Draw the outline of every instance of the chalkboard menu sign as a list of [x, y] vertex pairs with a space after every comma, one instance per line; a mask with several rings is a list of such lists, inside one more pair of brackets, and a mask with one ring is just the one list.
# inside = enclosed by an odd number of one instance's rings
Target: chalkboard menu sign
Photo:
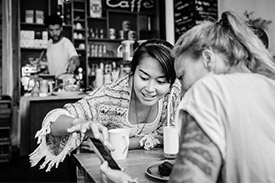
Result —
[[217, 0], [174, 0], [174, 16], [175, 36], [175, 40], [177, 40], [180, 36], [183, 33], [189, 29], [203, 21], [203, 20], [211, 18], [212, 19], [217, 19], [218, 17], [218, 7]]

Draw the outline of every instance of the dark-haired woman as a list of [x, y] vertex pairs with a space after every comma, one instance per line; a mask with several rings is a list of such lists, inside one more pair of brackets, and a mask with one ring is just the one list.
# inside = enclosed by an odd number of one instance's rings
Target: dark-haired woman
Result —
[[162, 143], [162, 125], [166, 122], [168, 98], [172, 98], [172, 102], [175, 110], [180, 100], [180, 84], [176, 77], [174, 66], [174, 60], [171, 55], [172, 45], [166, 41], [157, 39], [152, 39], [141, 44], [135, 51], [131, 65], [130, 73], [111, 83], [106, 84], [94, 90], [91, 94], [72, 104], [67, 104], [61, 109], [55, 109], [49, 112], [44, 119], [41, 130], [37, 132], [36, 137], [38, 136], [39, 146], [30, 156], [31, 165], [35, 166], [41, 159], [45, 157], [45, 161], [42, 165], [43, 168], [47, 166], [47, 172], [55, 165], [62, 161], [66, 155], [79, 146], [85, 137], [93, 135], [97, 138], [102, 134], [108, 146], [108, 136], [107, 129], [120, 128], [131, 128], [130, 139], [130, 149], [137, 148], [151, 149]]

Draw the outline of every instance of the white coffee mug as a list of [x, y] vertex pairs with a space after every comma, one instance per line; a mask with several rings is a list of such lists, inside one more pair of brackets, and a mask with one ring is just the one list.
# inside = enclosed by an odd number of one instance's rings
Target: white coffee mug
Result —
[[133, 56], [134, 52], [134, 45], [135, 41], [133, 40], [126, 40], [122, 41], [120, 45], [117, 48], [117, 56], [120, 57], [122, 56], [123, 58], [123, 60], [128, 61], [132, 61]]
[[116, 150], [112, 151], [111, 152], [112, 157], [116, 160], [126, 159], [128, 153], [129, 145], [129, 137], [130, 129], [122, 128], [118, 128], [120, 129], [113, 129], [109, 130], [109, 136], [110, 142], [115, 149]]

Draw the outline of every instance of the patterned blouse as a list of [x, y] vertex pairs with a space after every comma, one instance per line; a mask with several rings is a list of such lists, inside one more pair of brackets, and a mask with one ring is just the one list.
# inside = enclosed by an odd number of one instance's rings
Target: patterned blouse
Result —
[[[75, 103], [65, 104], [63, 108], [55, 109], [51, 110], [45, 117], [42, 123], [42, 128], [36, 134], [35, 138], [38, 138], [39, 145], [35, 151], [30, 154], [30, 158], [31, 166], [35, 166], [41, 159], [45, 157], [45, 160], [40, 167], [41, 170], [47, 166], [46, 172], [50, 170], [53, 166], [56, 166], [65, 159], [66, 155], [70, 154], [74, 150], [80, 145], [86, 134], [74, 133], [64, 136], [54, 136], [50, 135], [51, 130], [49, 125], [52, 123], [61, 115], [66, 115], [74, 118], [78, 118], [100, 123], [107, 127], [108, 129], [129, 127], [128, 114], [131, 96], [132, 86], [132, 79], [129, 75], [125, 75], [116, 81], [111, 83], [106, 84], [96, 89], [91, 93]], [[178, 106], [180, 99], [180, 84], [178, 80], [176, 80], [172, 87], [173, 89], [173, 96], [170, 95], [170, 92], [165, 95], [162, 100], [162, 107], [159, 121], [156, 128], [152, 129], [150, 135], [154, 138], [158, 139], [162, 145], [162, 125], [166, 122], [168, 97], [172, 97], [173, 113], [175, 114], [176, 107]]]

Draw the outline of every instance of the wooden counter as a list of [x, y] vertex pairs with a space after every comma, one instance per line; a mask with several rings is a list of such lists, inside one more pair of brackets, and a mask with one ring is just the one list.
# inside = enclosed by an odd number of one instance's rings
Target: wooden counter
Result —
[[37, 139], [34, 138], [36, 133], [41, 127], [42, 122], [46, 114], [51, 110], [55, 108], [61, 108], [64, 104], [69, 103], [73, 103], [87, 95], [86, 94], [76, 95], [65, 95], [53, 96], [53, 95], [45, 97], [21, 97], [20, 102], [20, 113], [18, 139], [20, 150], [20, 155], [29, 155], [37, 146]]
[[[148, 151], [147, 151], [143, 149], [129, 150], [128, 153], [127, 158], [123, 160], [117, 160], [118, 164], [124, 168], [126, 173], [130, 175], [134, 178], [137, 178], [139, 183], [160, 182], [168, 182], [161, 180], [155, 179], [146, 175], [145, 170], [151, 165], [157, 162], [160, 162], [164, 160], [163, 151], [163, 149], [157, 149], [159, 148]], [[72, 159], [76, 166], [80, 168], [85, 174], [90, 182], [100, 183], [103, 182], [101, 177], [100, 170], [100, 164], [101, 164], [99, 159], [96, 155], [95, 153], [81, 153], [79, 154], [72, 154], [73, 158]]]

